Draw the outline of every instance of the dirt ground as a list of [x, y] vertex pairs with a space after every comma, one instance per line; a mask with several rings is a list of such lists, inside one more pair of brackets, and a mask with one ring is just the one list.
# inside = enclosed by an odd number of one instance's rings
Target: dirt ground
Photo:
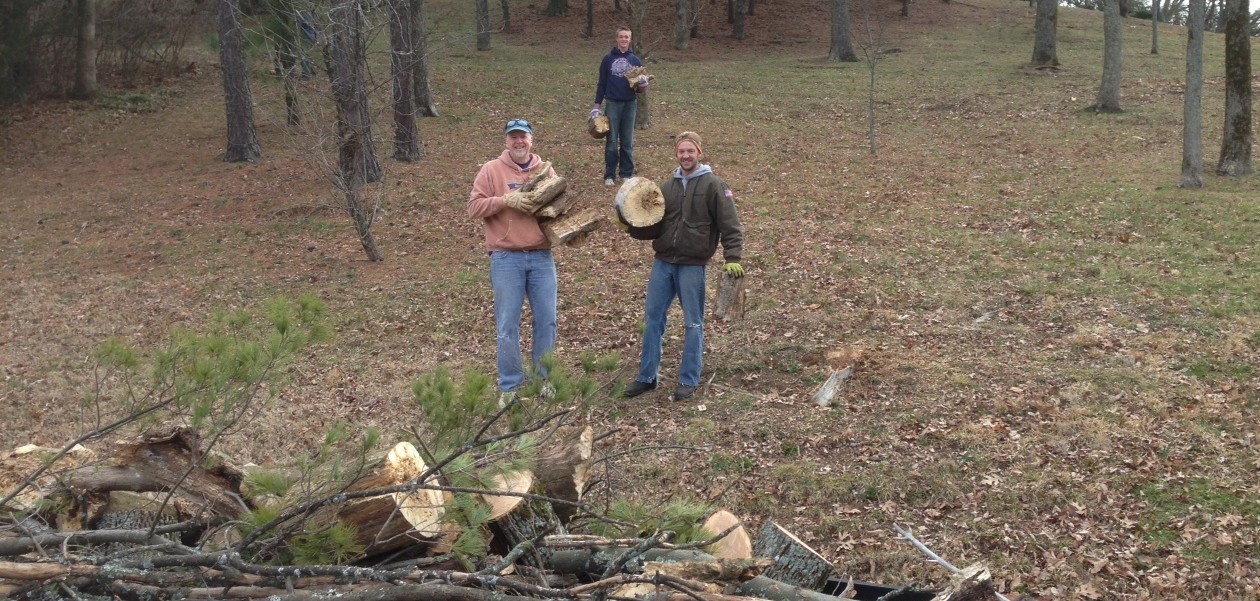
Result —
[[[1168, 412], [1245, 420], [1247, 385], [1201, 386], [1169, 372], [1170, 343], [1110, 324], [1124, 308], [1065, 300], [1042, 303], [1008, 287], [992, 292], [981, 307], [933, 306], [917, 293], [881, 297], [879, 275], [828, 268], [834, 256], [852, 257], [857, 270], [905, 250], [900, 231], [866, 242], [841, 240], [827, 214], [811, 219], [766, 211], [747, 221], [752, 245], [787, 230], [801, 239], [767, 243], [749, 263], [749, 317], [740, 323], [708, 323], [706, 383], [693, 403], [668, 401], [681, 335], [668, 337], [663, 390], [636, 400], [603, 399], [583, 419], [607, 433], [604, 452], [650, 448], [600, 475], [615, 493], [648, 496], [690, 494], [733, 509], [756, 527], [773, 517], [857, 579], [940, 586], [946, 575], [890, 531], [893, 522], [931, 533], [934, 550], [960, 564], [990, 560], [1005, 590], [1069, 599], [1214, 598], [1255, 599], [1259, 573], [1253, 561], [1212, 567], [1147, 543], [1138, 523], [1149, 509], [1128, 488], [1140, 474], [1163, 474], [1168, 481], [1214, 454], [1252, 453], [1252, 443], [1204, 435], [1168, 442], [1163, 422], [1142, 412], [1148, 398], [1118, 399], [1115, 411], [1086, 416], [1071, 405], [1092, 391], [1061, 388], [1045, 357], [1062, 352], [1072, 367], [1120, 359], [1185, 388], [1167, 396]], [[295, 364], [292, 379], [267, 409], [222, 446], [242, 463], [285, 464], [316, 449], [334, 419], [398, 432], [417, 419], [409, 384], [438, 366], [493, 368], [492, 319], [479, 224], [467, 218], [463, 204], [473, 174], [491, 146], [467, 142], [467, 124], [452, 118], [428, 131], [426, 160], [414, 165], [391, 164], [386, 184], [397, 192], [376, 228], [388, 259], [369, 263], [337, 208], [338, 200], [274, 120], [259, 123], [265, 160], [256, 165], [222, 164], [223, 124], [219, 70], [204, 54], [186, 71], [161, 82], [161, 110], [131, 111], [51, 99], [0, 110], [0, 278], [0, 451], [28, 443], [57, 448], [104, 419], [92, 398], [93, 352], [111, 335], [143, 349], [160, 347], [173, 327], [199, 328], [215, 308], [251, 306], [273, 295], [314, 291], [328, 302], [336, 335]], [[559, 354], [575, 369], [579, 353], [621, 354], [619, 369], [599, 375], [606, 391], [629, 379], [637, 361], [641, 294], [651, 256], [637, 243], [603, 230], [587, 244], [558, 252], [561, 297]], [[686, 58], [698, 62], [789, 52], [824, 57], [829, 20], [824, 1], [759, 1], [744, 45], [733, 51], [722, 19], [706, 23]], [[611, 44], [612, 3], [601, 1], [596, 41], [556, 33], [582, 30], [585, 16], [574, 1], [572, 15], [545, 20], [534, 5], [516, 5], [511, 44], [598, 56]], [[895, 17], [901, 5], [889, 3], [880, 14], [906, 40], [984, 15], [1002, 23], [1032, 23], [1026, 2], [917, 4], [909, 20]], [[578, 134], [548, 142], [548, 153], [573, 155], [576, 192], [597, 196], [600, 158]], [[808, 398], [827, 373], [850, 363], [859, 367], [836, 410], [818, 409]], [[902, 202], [959, 173], [922, 174], [908, 161], [879, 167], [905, 181]], [[1256, 550], [1254, 501], [1226, 515], [1240, 514], [1231, 549]], [[1020, 215], [980, 225], [1034, 232], [1032, 218]], [[764, 185], [760, 166], [730, 171], [731, 180]], [[444, 106], [457, 115], [477, 99], [452, 97]], [[657, 35], [651, 40], [662, 60], [680, 60]], [[1110, 423], [1113, 430], [1072, 431], [1076, 423]], [[703, 2], [707, 14], [720, 14], [722, 3]], [[1115, 473], [1118, 484], [1090, 476]]]

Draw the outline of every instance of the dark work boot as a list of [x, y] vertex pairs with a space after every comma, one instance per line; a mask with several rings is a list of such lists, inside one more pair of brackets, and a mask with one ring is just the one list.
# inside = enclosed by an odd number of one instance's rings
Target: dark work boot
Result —
[[689, 386], [680, 384], [676, 388], [673, 394], [674, 400], [685, 400], [691, 398], [694, 394], [697, 388], [696, 386]]
[[638, 396], [655, 389], [657, 385], [655, 380], [649, 383], [634, 380], [622, 393], [623, 398], [632, 398]]

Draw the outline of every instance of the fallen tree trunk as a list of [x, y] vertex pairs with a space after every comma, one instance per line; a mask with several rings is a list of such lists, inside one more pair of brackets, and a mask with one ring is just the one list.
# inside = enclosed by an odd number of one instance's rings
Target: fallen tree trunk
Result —
[[115, 467], [141, 475], [157, 483], [162, 491], [174, 491], [196, 505], [204, 505], [210, 514], [217, 517], [236, 518], [248, 510], [239, 492], [243, 473], [218, 457], [211, 468], [202, 467], [209, 462], [207, 455], [200, 447], [200, 442], [194, 432], [184, 427], [173, 430], [149, 432], [134, 440], [120, 444], [108, 461]]

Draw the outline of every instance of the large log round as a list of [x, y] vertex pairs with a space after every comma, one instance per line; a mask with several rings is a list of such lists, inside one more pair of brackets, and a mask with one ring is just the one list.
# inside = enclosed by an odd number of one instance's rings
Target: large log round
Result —
[[[373, 555], [403, 548], [418, 543], [426, 543], [442, 535], [442, 519], [445, 512], [446, 496], [442, 491], [421, 488], [411, 492], [400, 492], [353, 500], [318, 511], [311, 519], [312, 526], [335, 520], [354, 527], [357, 533], [356, 542], [364, 546], [364, 555]], [[414, 481], [427, 470], [427, 466], [415, 448], [409, 442], [400, 442], [387, 453], [369, 461], [360, 469], [361, 475], [346, 488], [347, 492], [352, 492], [399, 485]]]

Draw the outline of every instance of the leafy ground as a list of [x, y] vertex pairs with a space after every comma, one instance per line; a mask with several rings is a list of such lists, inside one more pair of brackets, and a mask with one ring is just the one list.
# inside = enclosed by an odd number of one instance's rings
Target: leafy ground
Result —
[[[1256, 428], [1260, 389], [1260, 279], [1256, 243], [1260, 220], [1256, 179], [1208, 177], [1205, 190], [1178, 190], [1185, 31], [1165, 25], [1152, 55], [1149, 22], [1125, 21], [1123, 114], [1103, 117], [1081, 110], [1094, 100], [1101, 67], [1101, 14], [1061, 8], [1058, 71], [1029, 71], [1032, 13], [1026, 3], [991, 0], [913, 5], [907, 20], [891, 2], [866, 21], [855, 8], [855, 30], [881, 50], [874, 95], [877, 153], [872, 153], [867, 121], [868, 64], [828, 64], [823, 2], [759, 2], [745, 42], [735, 43], [714, 4], [690, 53], [669, 49], [667, 33], [639, 35], [653, 61], [652, 127], [636, 134], [641, 174], [663, 175], [672, 165], [670, 135], [687, 128], [702, 132], [711, 164], [734, 186], [747, 232], [748, 313], [742, 322], [708, 325], [705, 387], [692, 403], [668, 401], [682, 332], [668, 332], [663, 390], [633, 402], [600, 396], [586, 418], [607, 437], [605, 452], [642, 449], [607, 463], [604, 483], [617, 495], [693, 495], [742, 514], [754, 531], [772, 517], [835, 561], [840, 573], [867, 580], [940, 586], [947, 576], [891, 531], [900, 523], [957, 565], [986, 560], [1009, 592], [1056, 599], [1260, 599], [1260, 494]], [[0, 447], [62, 444], [94, 423], [96, 407], [79, 402], [90, 390], [93, 350], [109, 335], [151, 349], [175, 326], [199, 327], [214, 308], [253, 306], [276, 294], [318, 293], [330, 306], [336, 337], [297, 363], [291, 385], [224, 448], [242, 461], [282, 464], [315, 448], [334, 419], [398, 430], [417, 418], [409, 383], [437, 367], [493, 369], [490, 293], [478, 224], [466, 218], [463, 206], [476, 166], [499, 151], [502, 121], [524, 115], [538, 126], [537, 147], [590, 206], [607, 206], [612, 196], [599, 182], [603, 147], [584, 134], [597, 60], [612, 38], [580, 39], [585, 14], [544, 20], [537, 5], [514, 4], [514, 30], [495, 34], [491, 52], [475, 52], [466, 8], [437, 2], [435, 82], [442, 117], [421, 122], [426, 157], [414, 166], [385, 160], [384, 217], [375, 230], [388, 259], [367, 263], [321, 167], [319, 103], [311, 102], [308, 128], [286, 129], [277, 85], [260, 60], [254, 86], [265, 160], [255, 166], [222, 164], [223, 112], [214, 60], [197, 57], [191, 71], [148, 90], [117, 91], [96, 104], [45, 102], [5, 110], [0, 136], [0, 226], [3, 232], [0, 325]], [[581, 247], [560, 249], [561, 363], [577, 371], [582, 355], [620, 361], [597, 376], [614, 391], [634, 370], [648, 249], [606, 227]], [[1222, 117], [1222, 39], [1208, 35], [1204, 138], [1211, 172]], [[856, 374], [828, 410], [809, 402], [816, 385], [856, 357]], [[597, 32], [620, 20], [606, 5], [597, 15]], [[668, 33], [663, 8], [652, 30]]]

